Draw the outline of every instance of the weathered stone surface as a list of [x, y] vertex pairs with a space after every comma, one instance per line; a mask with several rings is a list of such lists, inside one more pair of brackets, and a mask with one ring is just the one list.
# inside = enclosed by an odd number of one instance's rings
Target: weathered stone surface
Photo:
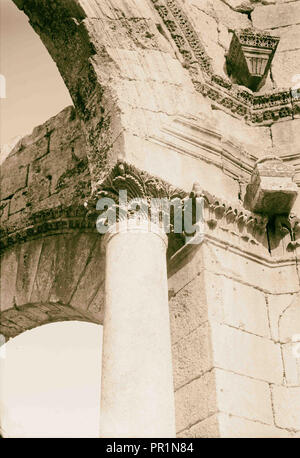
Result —
[[300, 386], [300, 334], [296, 334], [298, 335], [294, 335], [294, 342], [285, 344], [282, 344], [281, 349], [282, 347], [282, 355], [284, 368], [285, 382], [286, 386]]
[[254, 379], [217, 369], [215, 372], [217, 391], [217, 402], [219, 410], [223, 412], [256, 421], [269, 424], [273, 424], [273, 417], [271, 400], [271, 396], [268, 383], [259, 381]]
[[5, 166], [1, 165], [1, 174], [2, 172], [1, 181], [1, 199], [7, 198], [13, 195], [17, 191], [26, 187], [27, 181], [28, 167], [23, 165], [18, 162], [20, 162], [18, 156], [14, 155], [5, 160]]
[[213, 308], [221, 310], [218, 315], [215, 313], [212, 318], [218, 321], [263, 337], [270, 337], [268, 318], [266, 303], [264, 293], [252, 287], [236, 282], [229, 278], [216, 276], [211, 276], [207, 281], [206, 289], [214, 289], [215, 299], [211, 298], [208, 304], [209, 312]]
[[245, 198], [245, 205], [248, 205], [253, 212], [266, 214], [272, 216], [278, 214], [289, 214], [296, 199], [298, 191], [297, 185], [293, 182], [294, 172], [293, 167], [286, 165], [278, 156], [266, 156], [258, 160], [252, 173], [251, 181], [247, 188], [247, 192]]
[[[273, 61], [272, 68], [272, 75], [277, 86], [278, 87], [290, 87], [294, 86], [293, 76], [299, 74], [299, 69], [300, 49], [293, 50], [287, 51], [283, 53], [276, 53]], [[284, 67], [284, 73], [282, 70]]]
[[295, 299], [295, 295], [290, 294], [286, 295], [271, 295], [267, 297], [268, 305], [268, 312], [270, 324], [271, 337], [276, 341], [280, 340], [279, 331], [280, 319], [283, 313]]
[[280, 317], [279, 322], [279, 338], [281, 343], [291, 342], [294, 335], [299, 334], [300, 312], [300, 294], [296, 294], [293, 298], [289, 305], [283, 312]]
[[221, 413], [219, 416], [219, 420], [220, 436], [227, 438], [287, 438], [291, 437], [290, 432], [286, 430], [278, 428], [272, 425], [268, 425], [258, 422], [252, 421], [242, 418], [231, 415]]
[[296, 430], [300, 430], [300, 387], [284, 387], [272, 386], [272, 390], [276, 425], [282, 428], [287, 428]]
[[219, 424], [219, 414], [214, 414], [206, 419], [194, 425], [190, 429], [180, 432], [176, 437], [183, 438], [216, 438], [220, 437]]
[[6, 251], [6, 252], [1, 259], [1, 277], [0, 275], [1, 285], [0, 291], [1, 297], [1, 304], [0, 311], [2, 312], [13, 307], [15, 303], [15, 295], [16, 281], [18, 262], [18, 250], [13, 249]]
[[214, 323], [211, 325], [214, 360], [214, 364], [221, 368], [244, 375], [272, 383], [282, 383], [283, 377], [283, 372], [280, 346], [267, 339], [260, 337], [223, 325]]
[[299, 152], [300, 132], [300, 119], [295, 119], [295, 120], [282, 123], [273, 124], [271, 128], [273, 141], [276, 148], [279, 148], [282, 154], [290, 154]]
[[196, 423], [209, 417], [217, 411], [216, 388], [214, 371], [211, 371], [192, 381], [175, 392], [176, 425], [176, 430], [179, 432], [188, 428]]
[[183, 386], [204, 373], [211, 369], [213, 364], [209, 324], [205, 323], [192, 332], [188, 336], [183, 338], [176, 343], [172, 347], [173, 361], [174, 381], [175, 390]]
[[203, 273], [198, 276], [182, 289], [173, 297], [170, 298], [170, 318], [172, 342], [175, 344], [177, 341], [186, 336], [196, 329], [202, 324], [207, 321], [208, 316]]
[[273, 5], [260, 6], [256, 7], [251, 16], [253, 22], [253, 26], [262, 29], [273, 29], [279, 27], [285, 26], [289, 26], [300, 22], [300, 6], [298, 1], [286, 3]]

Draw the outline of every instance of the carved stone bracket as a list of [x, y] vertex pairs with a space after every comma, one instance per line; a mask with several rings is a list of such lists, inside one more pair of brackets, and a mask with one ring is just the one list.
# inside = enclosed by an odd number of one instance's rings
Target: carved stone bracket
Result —
[[249, 29], [245, 29], [243, 30], [238, 30], [234, 32], [227, 57], [227, 66], [228, 74], [233, 78], [236, 83], [243, 85], [255, 91], [261, 87], [266, 77], [279, 41], [279, 37], [275, 37], [267, 34]]
[[253, 212], [267, 215], [271, 217], [275, 215], [282, 214], [288, 215], [289, 214], [297, 196], [298, 190], [297, 184], [293, 182], [294, 172], [293, 166], [286, 165], [278, 156], [271, 155], [267, 155], [257, 161], [252, 174], [251, 181], [247, 188], [245, 199], [245, 205], [249, 207]]
[[[268, 124], [284, 118], [291, 118], [300, 112], [300, 97], [298, 92], [287, 89], [283, 91], [275, 91], [259, 95], [255, 95], [252, 90], [235, 84], [228, 78], [214, 73], [211, 59], [208, 55], [202, 42], [182, 8], [175, 0], [152, 0], [153, 3], [183, 58], [184, 65], [189, 71], [196, 91], [207, 97], [220, 108], [236, 117], [243, 118], [250, 124]], [[262, 44], [275, 47], [274, 39], [262, 34], [260, 39]], [[245, 38], [241, 37], [242, 42], [252, 39], [254, 44], [257, 38]]]

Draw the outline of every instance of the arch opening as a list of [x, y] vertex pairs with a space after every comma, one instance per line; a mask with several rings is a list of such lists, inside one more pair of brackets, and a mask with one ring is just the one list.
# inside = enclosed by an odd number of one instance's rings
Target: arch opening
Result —
[[12, 339], [0, 348], [0, 371], [1, 375], [0, 392], [0, 433], [4, 438], [15, 437], [33, 438], [44, 437], [66, 437], [70, 438], [83, 437], [99, 437], [102, 343], [102, 325], [73, 321], [47, 324], [26, 332]]

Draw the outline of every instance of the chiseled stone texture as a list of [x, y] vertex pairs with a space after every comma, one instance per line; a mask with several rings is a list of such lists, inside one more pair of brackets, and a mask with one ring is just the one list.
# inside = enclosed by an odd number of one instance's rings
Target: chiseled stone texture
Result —
[[217, 403], [215, 379], [214, 371], [210, 371], [175, 391], [176, 427], [179, 435], [181, 431], [188, 429], [191, 426], [209, 417], [217, 411]]
[[[101, 249], [101, 240], [97, 234], [69, 233], [31, 240], [19, 245], [15, 245], [5, 252], [1, 260], [1, 298], [0, 307], [1, 333], [7, 338], [13, 337], [25, 330], [53, 321], [76, 318], [88, 321], [102, 323], [103, 317], [103, 296], [99, 295], [99, 290], [103, 290], [104, 273], [103, 256]], [[96, 296], [98, 297], [97, 304], [93, 304]]]
[[68, 107], [42, 125], [35, 128], [31, 134], [21, 139], [14, 148], [1, 166], [1, 199], [0, 208], [4, 205], [8, 212], [1, 215], [1, 221], [5, 227], [21, 227], [32, 213], [62, 205], [66, 206], [78, 203], [82, 204], [91, 191], [90, 178], [86, 154], [86, 145], [79, 118], [75, 112], [74, 107]]

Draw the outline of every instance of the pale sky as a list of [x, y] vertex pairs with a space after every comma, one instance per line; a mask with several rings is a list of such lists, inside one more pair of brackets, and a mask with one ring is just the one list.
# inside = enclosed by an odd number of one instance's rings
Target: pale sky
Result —
[[74, 437], [99, 437], [99, 427], [101, 376], [102, 326], [94, 324], [81, 322], [62, 322], [45, 325], [26, 332], [9, 341], [6, 345], [2, 346], [0, 352], [0, 425], [3, 431], [4, 437]]
[[[102, 327], [82, 322], [66, 322], [43, 326], [24, 333], [7, 343], [0, 352], [0, 425], [7, 437], [99, 437], [99, 429]], [[6, 77], [6, 98], [0, 100], [0, 145], [10, 144], [15, 137], [19, 137], [31, 132], [34, 127], [44, 122], [72, 103], [71, 99], [55, 65], [41, 41], [29, 24], [26, 16], [18, 10], [11, 0], [0, 0], [0, 73]]]
[[25, 14], [19, 10], [11, 0], [0, 0], [0, 73], [6, 77], [6, 99], [0, 99], [0, 145], [9, 144], [14, 137], [30, 133], [34, 127], [44, 122], [72, 103], [72, 101], [56, 66], [39, 37], [32, 29]]

